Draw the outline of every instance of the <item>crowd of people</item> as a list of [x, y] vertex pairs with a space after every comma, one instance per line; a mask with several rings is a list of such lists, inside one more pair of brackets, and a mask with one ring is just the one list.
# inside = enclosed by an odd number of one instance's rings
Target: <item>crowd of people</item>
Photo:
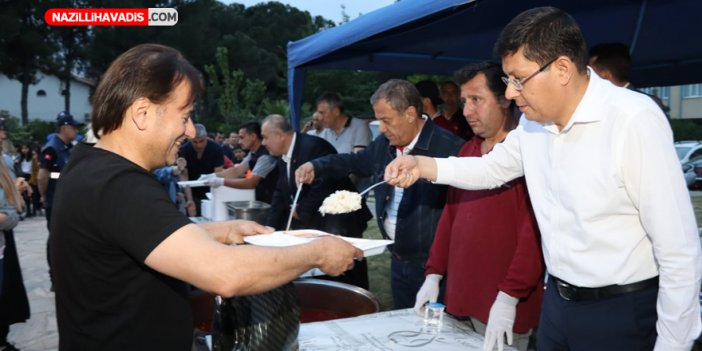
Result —
[[[494, 49], [501, 62], [478, 62], [458, 69], [453, 80], [412, 82], [390, 78], [368, 98], [382, 134], [373, 140], [367, 123], [346, 113], [341, 95], [326, 92], [317, 99], [313, 116], [299, 133], [285, 116], [273, 114], [241, 125], [237, 131], [208, 133], [204, 125], [192, 122], [193, 106], [203, 87], [200, 74], [176, 49], [154, 44], [138, 45], [119, 56], [106, 71], [93, 97], [92, 127], [96, 143], [74, 143], [80, 126], [67, 111], [56, 116], [57, 130], [43, 147], [21, 144], [15, 157], [0, 163], [0, 295], [0, 350], [16, 350], [6, 339], [10, 324], [27, 320], [29, 314], [12, 231], [23, 216], [46, 215], [49, 232], [47, 254], [55, 297], [61, 350], [190, 349], [193, 334], [187, 292], [194, 287], [226, 297], [261, 293], [285, 284], [311, 268], [318, 268], [330, 278], [369, 289], [367, 265], [362, 252], [344, 240], [329, 236], [295, 247], [275, 248], [241, 245], [244, 236], [290, 229], [317, 229], [349, 237], [362, 237], [373, 215], [363, 199], [360, 211], [323, 217], [318, 210], [324, 198], [338, 190], [357, 191], [386, 180], [374, 189], [375, 217], [382, 236], [392, 240], [389, 278], [394, 309], [413, 308], [419, 313], [427, 302], [444, 302], [448, 313], [485, 338], [484, 350], [503, 349], [505, 343], [526, 351], [535, 331], [538, 350], [688, 350], [702, 330], [698, 297], [702, 277], [702, 262], [696, 221], [673, 147], [672, 133], [661, 102], [634, 90], [627, 81], [630, 59], [621, 44], [597, 45], [589, 51], [578, 25], [569, 14], [550, 6], [519, 13], [502, 31]], [[189, 217], [200, 216], [208, 187], [181, 188], [180, 180], [203, 180], [207, 186], [255, 189], [255, 198], [272, 206], [263, 224], [240, 220], [194, 223]], [[0, 122], [0, 142], [6, 137]]]

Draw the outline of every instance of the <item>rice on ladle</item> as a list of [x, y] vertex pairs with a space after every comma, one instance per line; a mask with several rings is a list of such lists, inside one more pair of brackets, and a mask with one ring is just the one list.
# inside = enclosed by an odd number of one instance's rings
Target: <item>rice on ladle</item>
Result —
[[338, 190], [326, 198], [319, 209], [319, 211], [322, 215], [329, 214], [339, 214], [352, 212], [361, 209], [361, 197], [359, 193], [342, 190]]

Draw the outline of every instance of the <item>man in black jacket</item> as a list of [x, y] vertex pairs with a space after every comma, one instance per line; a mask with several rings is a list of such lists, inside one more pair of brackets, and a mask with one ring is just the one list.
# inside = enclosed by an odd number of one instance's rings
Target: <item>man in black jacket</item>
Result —
[[[360, 238], [372, 216], [364, 201], [360, 210], [345, 214], [322, 216], [318, 210], [326, 197], [338, 190], [357, 191], [348, 177], [340, 179], [322, 178], [309, 185], [304, 185], [295, 208], [291, 209], [292, 202], [297, 189], [294, 173], [299, 165], [319, 157], [336, 153], [335, 147], [323, 139], [302, 133], [294, 133], [288, 121], [281, 115], [270, 115], [264, 119], [262, 126], [263, 143], [271, 155], [279, 158], [277, 163], [278, 173], [278, 182], [274, 193], [270, 211], [265, 224], [282, 231], [286, 229], [290, 211], [294, 211], [291, 229], [316, 229], [344, 236]], [[368, 289], [367, 265], [365, 259], [356, 263], [354, 268], [343, 275], [332, 279]]]
[[[372, 184], [383, 180], [386, 165], [399, 155], [433, 155], [455, 156], [463, 143], [462, 139], [435, 125], [427, 118], [422, 118], [422, 103], [420, 93], [413, 84], [405, 80], [391, 79], [380, 86], [370, 99], [376, 118], [380, 121], [379, 129], [382, 134], [361, 151], [353, 154], [328, 155], [304, 164], [297, 169], [295, 176], [299, 182], [310, 183], [320, 177], [342, 179], [352, 173], [362, 177], [370, 177]], [[392, 253], [391, 268], [391, 281], [394, 309], [413, 307], [416, 294], [424, 281], [424, 269], [437, 224], [446, 200], [447, 187], [426, 182], [420, 182], [407, 189], [400, 189], [385, 184], [374, 188], [376, 216], [382, 235], [395, 241], [389, 248]]]

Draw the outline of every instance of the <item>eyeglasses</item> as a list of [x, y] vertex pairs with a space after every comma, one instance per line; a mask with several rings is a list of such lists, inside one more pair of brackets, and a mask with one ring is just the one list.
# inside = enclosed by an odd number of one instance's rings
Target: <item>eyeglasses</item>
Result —
[[554, 59], [550, 61], [542, 66], [535, 72], [529, 76], [522, 80], [520, 79], [511, 79], [507, 77], [503, 76], [501, 78], [505, 85], [509, 86], [510, 82], [514, 87], [514, 89], [518, 91], [522, 91], [525, 83], [534, 77], [538, 74], [542, 72], [558, 58], [554, 58]]

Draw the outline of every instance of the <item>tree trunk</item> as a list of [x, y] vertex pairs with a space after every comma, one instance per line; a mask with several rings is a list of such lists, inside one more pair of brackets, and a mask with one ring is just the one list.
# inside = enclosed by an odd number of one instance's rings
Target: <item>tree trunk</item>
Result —
[[71, 82], [70, 73], [66, 76], [65, 83], [65, 88], [63, 92], [64, 96], [64, 103], [65, 107], [64, 109], [65, 111], [70, 113], [70, 97], [71, 93], [70, 92], [70, 88]]
[[30, 76], [27, 65], [25, 65], [25, 69], [21, 77], [21, 82], [22, 86], [21, 91], [21, 119], [22, 125], [27, 125], [28, 121], [28, 89], [31, 82]]

